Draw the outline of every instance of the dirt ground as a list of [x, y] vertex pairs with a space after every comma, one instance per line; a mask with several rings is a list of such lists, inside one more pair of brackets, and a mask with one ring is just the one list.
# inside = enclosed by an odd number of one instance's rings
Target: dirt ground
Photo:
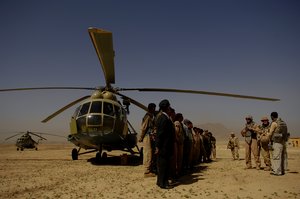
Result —
[[167, 190], [161, 189], [156, 186], [156, 177], [144, 178], [143, 173], [143, 167], [137, 158], [128, 158], [128, 165], [121, 165], [119, 155], [125, 153], [116, 151], [109, 153], [106, 163], [95, 163], [95, 153], [79, 156], [79, 160], [73, 162], [70, 155], [73, 145], [69, 144], [39, 144], [39, 151], [31, 150], [17, 151], [13, 144], [0, 144], [0, 198], [71, 198], [165, 198], [237, 198], [251, 198], [255, 199], [260, 198], [266, 199], [285, 198], [300, 198], [300, 149], [289, 147], [288, 150], [289, 171], [283, 176], [271, 176], [268, 171], [252, 169], [245, 171], [244, 151], [243, 147], [240, 151], [241, 161], [232, 161], [230, 151], [226, 149], [226, 142], [217, 145], [217, 159], [211, 163], [204, 163], [195, 167], [194, 172], [179, 179], [179, 183], [172, 189]]

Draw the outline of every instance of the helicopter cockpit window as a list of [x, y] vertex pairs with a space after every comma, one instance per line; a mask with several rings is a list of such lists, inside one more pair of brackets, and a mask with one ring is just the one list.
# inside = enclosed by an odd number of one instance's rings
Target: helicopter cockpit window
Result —
[[72, 118], [76, 118], [81, 107], [79, 107], [81, 106], [77, 107], [72, 117]]
[[100, 115], [90, 115], [86, 118], [88, 118], [87, 123], [88, 121], [88, 125], [95, 126], [100, 126], [102, 123], [102, 116]]
[[115, 105], [114, 108], [115, 108], [115, 112], [116, 118], [117, 118], [121, 120], [121, 111], [120, 107]]
[[105, 102], [104, 101], [103, 108], [103, 113], [107, 115], [114, 116], [113, 104]]
[[102, 113], [102, 102], [100, 101], [93, 101], [91, 106], [90, 113]]
[[83, 115], [86, 115], [88, 112], [90, 104], [90, 102], [89, 102], [87, 103], [86, 103], [82, 105], [80, 110], [78, 116], [79, 117]]

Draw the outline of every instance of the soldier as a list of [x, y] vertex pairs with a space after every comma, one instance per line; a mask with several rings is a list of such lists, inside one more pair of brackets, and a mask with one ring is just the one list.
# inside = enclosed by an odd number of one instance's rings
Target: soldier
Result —
[[251, 157], [251, 153], [253, 154], [255, 161], [257, 170], [260, 170], [260, 161], [258, 155], [257, 135], [257, 133], [256, 132], [258, 128], [258, 125], [253, 121], [253, 117], [249, 115], [245, 118], [246, 122], [245, 127], [241, 132], [241, 134], [244, 138], [245, 136], [245, 153], [246, 169], [251, 169], [252, 167]]
[[233, 160], [239, 160], [239, 142], [238, 137], [235, 136], [234, 132], [231, 132], [230, 135], [227, 147], [227, 149], [230, 149], [231, 151]]
[[258, 133], [260, 138], [260, 143], [259, 141], [261, 151], [264, 161], [264, 162], [266, 166], [264, 169], [266, 171], [270, 171], [271, 169], [271, 164], [269, 148], [268, 146], [270, 142], [270, 139], [268, 134], [270, 129], [270, 125], [269, 120], [267, 117], [262, 117], [261, 121], [262, 123], [263, 124], [259, 125], [259, 129]]
[[145, 168], [144, 175], [146, 177], [153, 177], [155, 176], [154, 169], [153, 156], [154, 150], [152, 142], [151, 137], [154, 131], [154, 121], [155, 117], [154, 115], [156, 106], [153, 102], [148, 105], [148, 111], [143, 118], [141, 128], [141, 136], [140, 134], [139, 142], [143, 142], [144, 146], [143, 157], [144, 170]]
[[272, 162], [272, 170], [271, 174], [277, 176], [284, 175], [285, 169], [285, 162], [287, 157], [286, 152], [286, 144], [288, 137], [287, 126], [285, 122], [280, 118], [278, 118], [278, 113], [276, 112], [272, 112], [271, 115], [272, 123], [270, 129], [269, 135], [273, 143]]

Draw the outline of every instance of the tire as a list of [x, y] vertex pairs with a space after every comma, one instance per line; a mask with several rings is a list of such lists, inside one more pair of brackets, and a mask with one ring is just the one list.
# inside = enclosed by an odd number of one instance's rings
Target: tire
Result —
[[97, 152], [96, 155], [96, 160], [98, 163], [101, 162], [101, 152]]
[[72, 151], [72, 160], [78, 160], [78, 152], [76, 148], [73, 148]]
[[106, 160], [105, 159], [107, 158], [107, 154], [108, 153], [104, 152], [102, 154], [102, 159]]

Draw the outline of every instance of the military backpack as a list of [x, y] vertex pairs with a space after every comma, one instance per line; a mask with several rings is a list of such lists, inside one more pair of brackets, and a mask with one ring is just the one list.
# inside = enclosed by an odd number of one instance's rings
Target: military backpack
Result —
[[272, 138], [273, 141], [277, 143], [282, 143], [287, 142], [288, 138], [288, 132], [286, 123], [280, 118], [279, 117], [276, 121], [277, 125], [277, 128], [276, 128]]

